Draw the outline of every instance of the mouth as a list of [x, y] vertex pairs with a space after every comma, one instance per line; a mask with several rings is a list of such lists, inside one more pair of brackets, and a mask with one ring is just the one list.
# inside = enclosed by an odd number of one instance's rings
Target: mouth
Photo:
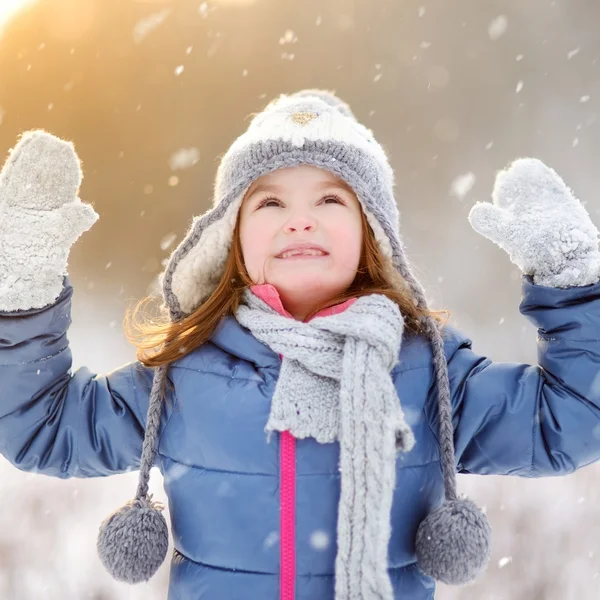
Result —
[[284, 252], [274, 258], [282, 260], [314, 259], [321, 259], [326, 257], [330, 254], [318, 249], [295, 249]]

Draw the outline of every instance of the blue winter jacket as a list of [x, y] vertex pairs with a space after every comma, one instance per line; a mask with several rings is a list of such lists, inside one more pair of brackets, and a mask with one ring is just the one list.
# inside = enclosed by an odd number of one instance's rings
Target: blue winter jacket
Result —
[[[173, 364], [169, 374], [174, 387], [164, 412], [157, 460], [168, 494], [174, 547], [168, 600], [279, 600], [280, 582], [280, 438], [274, 435], [267, 444], [264, 431], [281, 359], [231, 318], [223, 318], [211, 341]], [[452, 398], [457, 468], [460, 473], [501, 474], [531, 477], [567, 474], [600, 458], [600, 284], [564, 290], [536, 286], [524, 277], [521, 310], [538, 328], [539, 365], [495, 363], [472, 352], [470, 340], [450, 327], [444, 333]], [[153, 370], [134, 362], [103, 376], [83, 368], [71, 373], [72, 360], [66, 333], [69, 325], [72, 289], [67, 278], [63, 292], [55, 304], [40, 310], [0, 315], [0, 452], [17, 468], [63, 478], [104, 476], [138, 467]], [[421, 337], [406, 335], [392, 376], [417, 441], [413, 450], [397, 459], [397, 482], [392, 511], [392, 534], [389, 546], [389, 571], [397, 600], [428, 600], [434, 597], [434, 582], [416, 566], [414, 541], [417, 525], [444, 498], [438, 446], [436, 398], [429, 344]], [[337, 443], [322, 445], [310, 439], [296, 440], [295, 600], [332, 600], [339, 481]]]

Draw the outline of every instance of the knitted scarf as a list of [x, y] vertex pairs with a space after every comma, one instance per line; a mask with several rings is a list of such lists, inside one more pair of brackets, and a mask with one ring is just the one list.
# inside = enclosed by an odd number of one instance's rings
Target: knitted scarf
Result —
[[398, 359], [404, 324], [398, 305], [380, 294], [361, 297], [343, 313], [314, 319], [306, 323], [282, 316], [247, 289], [236, 313], [237, 320], [258, 339], [283, 357], [280, 374], [273, 397], [265, 432], [289, 431], [297, 438], [313, 437], [320, 443], [340, 442], [341, 493], [338, 510], [337, 535], [338, 548], [335, 567], [335, 600], [393, 600], [393, 590], [387, 569], [388, 547], [391, 531], [390, 515], [395, 479], [397, 451], [409, 451], [414, 445], [413, 433], [406, 422], [390, 372]]

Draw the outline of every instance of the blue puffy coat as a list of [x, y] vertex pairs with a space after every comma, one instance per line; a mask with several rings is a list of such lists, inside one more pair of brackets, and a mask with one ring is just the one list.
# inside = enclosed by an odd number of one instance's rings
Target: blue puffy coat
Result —
[[[264, 431], [281, 359], [231, 318], [224, 318], [210, 341], [173, 364], [169, 374], [174, 387], [163, 415], [157, 461], [168, 494], [174, 545], [169, 600], [280, 600], [280, 435], [267, 442]], [[472, 352], [470, 341], [455, 329], [446, 329], [445, 344], [452, 398], [457, 470], [462, 473], [507, 474], [531, 477], [567, 474], [600, 458], [600, 284], [564, 290], [536, 286], [524, 277], [521, 310], [538, 328], [539, 366], [493, 362]], [[66, 333], [70, 323], [71, 286], [66, 278], [64, 291], [53, 306], [16, 314], [0, 314], [0, 452], [17, 468], [63, 478], [104, 476], [138, 467], [153, 371], [135, 362], [102, 376], [81, 368], [71, 374], [72, 361]], [[398, 456], [389, 556], [390, 574], [397, 600], [427, 600], [433, 598], [435, 585], [416, 565], [414, 542], [417, 525], [444, 498], [438, 446], [436, 397], [429, 344], [421, 336], [406, 336], [392, 375], [417, 442], [412, 452]], [[295, 441], [295, 547], [287, 550], [295, 553], [295, 600], [332, 600], [339, 480], [337, 443], [322, 445], [309, 438]]]

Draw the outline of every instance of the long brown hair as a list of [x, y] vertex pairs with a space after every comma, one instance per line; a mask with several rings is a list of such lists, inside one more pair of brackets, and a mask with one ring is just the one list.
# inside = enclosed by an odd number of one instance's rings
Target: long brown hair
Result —
[[[239, 233], [239, 216], [233, 234], [232, 246], [226, 261], [223, 274], [214, 292], [191, 314], [177, 322], [170, 321], [168, 314], [160, 312], [153, 318], [147, 308], [150, 303], [158, 301], [156, 296], [148, 296], [139, 301], [132, 309], [127, 309], [123, 324], [126, 337], [137, 349], [137, 359], [147, 367], [156, 367], [173, 362], [191, 352], [210, 338], [219, 322], [224, 316], [234, 315], [244, 290], [255, 282], [250, 279], [244, 264]], [[448, 310], [434, 311], [417, 307], [410, 296], [394, 289], [385, 274], [385, 261], [365, 214], [361, 211], [363, 243], [359, 265], [355, 279], [348, 289], [326, 303], [317, 307], [307, 316], [306, 321], [323, 309], [336, 305], [352, 298], [372, 294], [382, 294], [398, 304], [405, 321], [405, 328], [414, 333], [421, 333], [423, 317], [431, 317], [438, 323], [445, 324], [449, 316]]]

